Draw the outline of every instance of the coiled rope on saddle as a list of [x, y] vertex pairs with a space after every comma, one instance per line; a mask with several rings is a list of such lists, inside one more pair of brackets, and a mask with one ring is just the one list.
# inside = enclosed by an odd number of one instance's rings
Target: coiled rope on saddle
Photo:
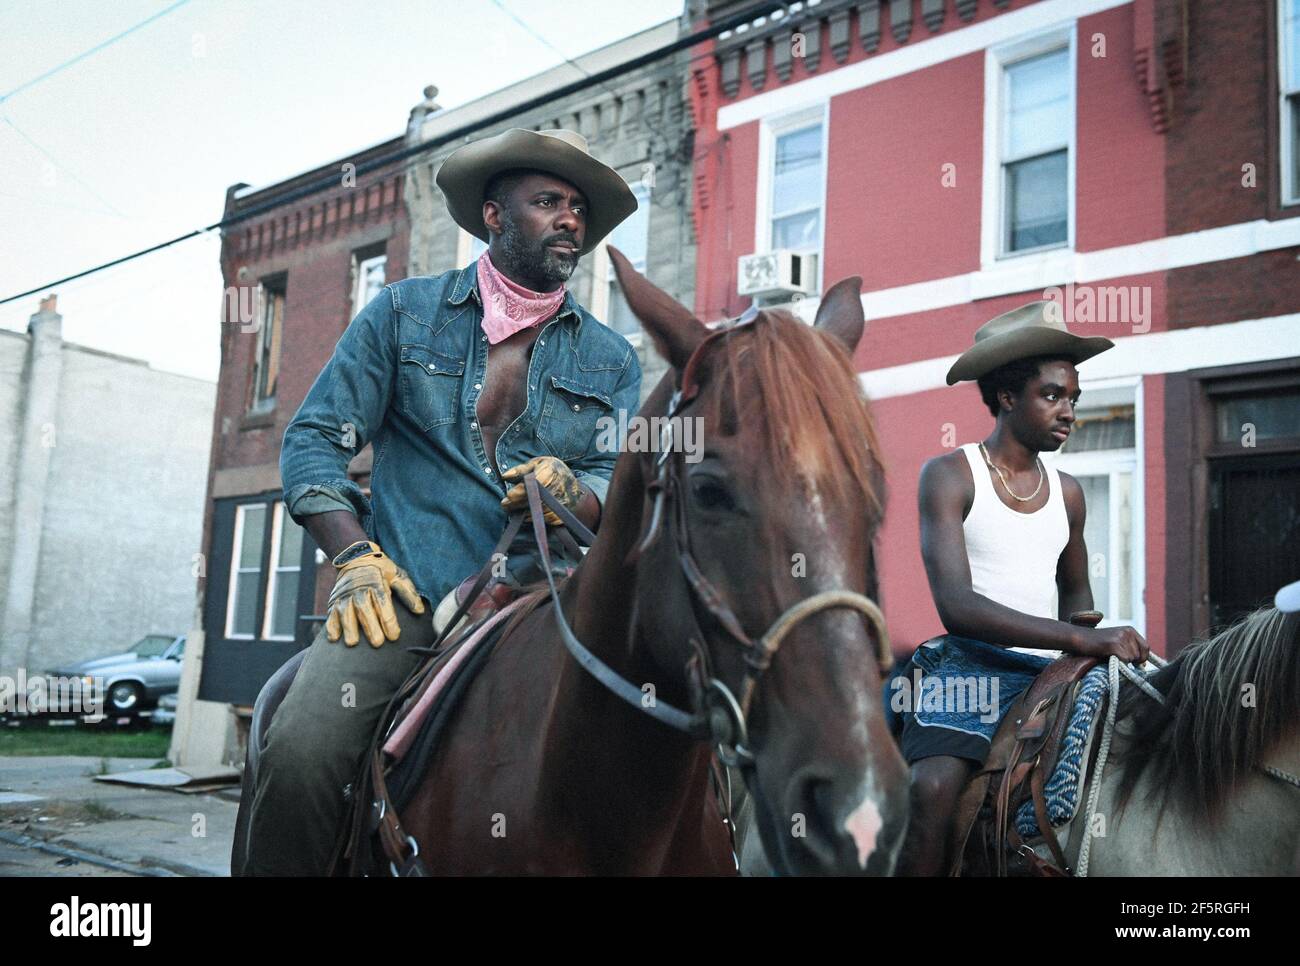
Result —
[[[1099, 800], [1103, 772], [1109, 755], [1116, 719], [1121, 673], [1138, 686], [1149, 696], [1161, 704], [1165, 704], [1165, 697], [1147, 681], [1145, 677], [1115, 656], [1111, 654], [1108, 664], [1109, 697], [1097, 761], [1085, 809], [1083, 837], [1075, 873], [1075, 877], [1086, 877], [1088, 873], [1092, 838], [1092, 823]], [[1168, 662], [1151, 653], [1148, 660], [1158, 667], [1164, 667]]]

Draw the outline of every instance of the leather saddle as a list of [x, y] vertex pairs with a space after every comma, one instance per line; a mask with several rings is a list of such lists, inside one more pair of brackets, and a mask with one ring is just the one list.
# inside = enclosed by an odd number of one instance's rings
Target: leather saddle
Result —
[[[1096, 658], [1064, 655], [1043, 670], [1025, 692], [1017, 698], [999, 726], [984, 766], [976, 772], [959, 798], [952, 830], [953, 875], [994, 875], [1067, 876], [1071, 874], [1063, 850], [1048, 819], [1044, 786], [1055, 768], [1081, 679], [1099, 662]], [[1032, 800], [1037, 823], [1054, 861], [1041, 858], [1016, 832], [1014, 817], [1022, 802]]]

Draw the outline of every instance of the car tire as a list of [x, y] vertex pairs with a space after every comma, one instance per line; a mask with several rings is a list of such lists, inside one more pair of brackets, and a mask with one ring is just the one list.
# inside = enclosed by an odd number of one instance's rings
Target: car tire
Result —
[[143, 690], [136, 682], [116, 682], [109, 687], [105, 696], [105, 702], [104, 713], [110, 716], [135, 715], [140, 709], [143, 697]]

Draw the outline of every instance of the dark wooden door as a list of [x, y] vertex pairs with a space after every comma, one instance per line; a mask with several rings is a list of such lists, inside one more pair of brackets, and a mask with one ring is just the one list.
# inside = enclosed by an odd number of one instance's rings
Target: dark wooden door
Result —
[[1210, 545], [1209, 549], [1210, 617], [1214, 631], [1262, 605], [1270, 604], [1277, 588], [1300, 578], [1300, 455], [1292, 453], [1215, 459], [1210, 462]]

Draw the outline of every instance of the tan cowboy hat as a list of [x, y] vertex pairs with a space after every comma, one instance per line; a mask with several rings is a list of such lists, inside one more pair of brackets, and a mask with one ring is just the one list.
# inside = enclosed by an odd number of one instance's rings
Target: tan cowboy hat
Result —
[[586, 139], [577, 132], [561, 129], [537, 132], [514, 127], [493, 137], [473, 142], [454, 151], [443, 163], [435, 180], [444, 194], [449, 211], [458, 225], [485, 242], [491, 240], [482, 216], [485, 188], [495, 175], [510, 169], [528, 169], [546, 172], [570, 182], [585, 195], [589, 206], [584, 245], [579, 254], [589, 253], [611, 231], [638, 208], [636, 198], [622, 176], [590, 155]]
[[1113, 347], [1113, 341], [1102, 337], [1080, 337], [1069, 333], [1062, 318], [1059, 306], [1051, 300], [1039, 300], [1000, 315], [983, 324], [975, 333], [973, 346], [962, 354], [949, 370], [946, 381], [949, 386], [961, 381], [976, 380], [1001, 366], [1018, 359], [1044, 355], [1058, 355], [1077, 364]]

